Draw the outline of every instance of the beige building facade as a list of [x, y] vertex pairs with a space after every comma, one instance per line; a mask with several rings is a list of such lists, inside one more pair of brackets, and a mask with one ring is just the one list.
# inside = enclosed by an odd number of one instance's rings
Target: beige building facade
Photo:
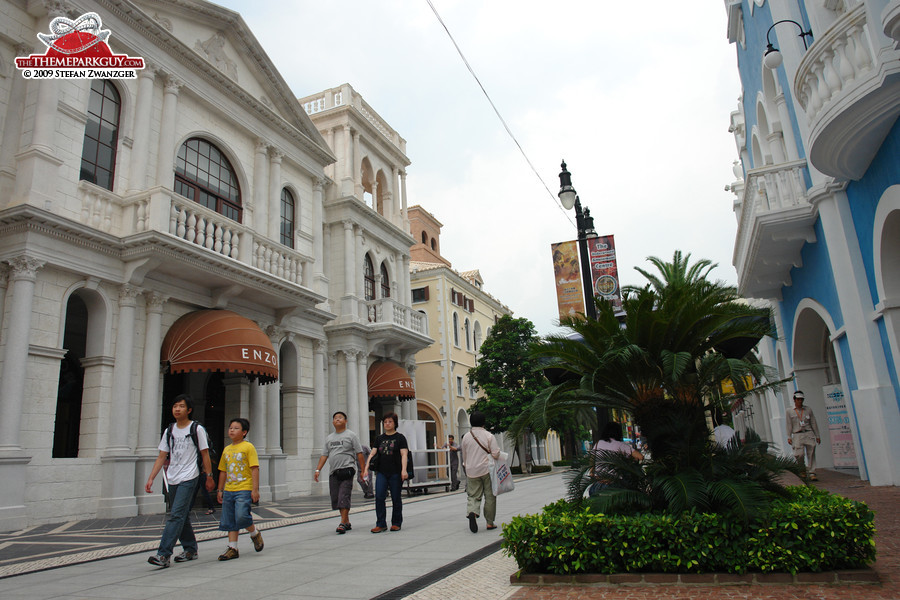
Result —
[[421, 206], [409, 207], [410, 232], [417, 242], [411, 249], [411, 303], [413, 308], [424, 315], [428, 323], [428, 330], [435, 343], [416, 354], [418, 414], [420, 419], [433, 420], [435, 424], [433, 434], [439, 446], [446, 442], [447, 435], [454, 434], [457, 440], [470, 429], [467, 410], [480, 395], [468, 382], [468, 371], [477, 364], [480, 346], [498, 318], [513, 311], [485, 290], [485, 284], [478, 270], [456, 271], [440, 251], [441, 223]]

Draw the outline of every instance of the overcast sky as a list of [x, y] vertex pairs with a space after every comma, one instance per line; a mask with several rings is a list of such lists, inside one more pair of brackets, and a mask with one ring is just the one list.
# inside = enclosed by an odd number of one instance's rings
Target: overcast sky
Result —
[[498, 0], [431, 0], [538, 174], [533, 172], [464, 64], [426, 0], [293, 0], [283, 3], [237, 0], [220, 0], [221, 5], [239, 11], [298, 98], [349, 82], [407, 142], [409, 205], [421, 205], [442, 222], [442, 253], [458, 271], [480, 269], [487, 291], [546, 334], [559, 330], [550, 244], [576, 238], [574, 211], [563, 211], [556, 199], [560, 161], [565, 159], [582, 203], [591, 210], [598, 234], [615, 234], [621, 284], [644, 284], [634, 266], [648, 267], [647, 256], [670, 258], [676, 249], [720, 264], [712, 275], [732, 285], [737, 281], [731, 258], [736, 227], [731, 194], [723, 188], [734, 180], [731, 165], [737, 154], [728, 126], [740, 92], [734, 48], [726, 40], [726, 12], [719, 2], [702, 2], [689, 8], [677, 2], [630, 2]]

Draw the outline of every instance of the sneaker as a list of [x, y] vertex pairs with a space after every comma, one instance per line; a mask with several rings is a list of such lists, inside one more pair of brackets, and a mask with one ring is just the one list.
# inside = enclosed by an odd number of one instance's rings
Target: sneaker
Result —
[[261, 533], [262, 532], [258, 532], [256, 536], [251, 536], [251, 540], [253, 541], [254, 548], [256, 552], [262, 551], [264, 547], [264, 542]]
[[218, 561], [224, 561], [239, 558], [239, 551], [235, 548], [229, 546], [223, 554], [218, 557]]
[[469, 526], [471, 533], [477, 533], [478, 530], [477, 517], [473, 511], [468, 514]]
[[174, 561], [179, 563], [184, 562], [190, 561], [198, 559], [198, 552], [185, 551], [180, 554], [174, 557]]
[[156, 555], [148, 558], [148, 563], [162, 568], [166, 568], [170, 566], [170, 556]]

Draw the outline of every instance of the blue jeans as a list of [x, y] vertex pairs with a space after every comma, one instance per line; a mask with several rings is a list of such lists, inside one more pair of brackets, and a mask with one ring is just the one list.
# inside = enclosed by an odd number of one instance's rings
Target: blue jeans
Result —
[[386, 528], [386, 500], [388, 489], [390, 489], [392, 501], [392, 506], [391, 525], [402, 526], [402, 501], [401, 497], [402, 487], [402, 479], [400, 473], [385, 475], [379, 472], [376, 477], [375, 492], [376, 526]]
[[158, 555], [171, 557], [176, 541], [180, 541], [184, 551], [197, 552], [198, 546], [190, 520], [190, 512], [200, 477], [178, 484], [169, 484], [169, 491], [171, 502], [171, 507], [165, 525], [158, 549]]
[[252, 499], [250, 490], [242, 490], [238, 491], [224, 491], [223, 498], [219, 530], [224, 531], [237, 531], [251, 527], [253, 523], [251, 512], [251, 507]]

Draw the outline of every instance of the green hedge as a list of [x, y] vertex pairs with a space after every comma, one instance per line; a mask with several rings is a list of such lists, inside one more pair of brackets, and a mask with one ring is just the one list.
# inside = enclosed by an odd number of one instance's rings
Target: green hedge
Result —
[[544, 473], [553, 471], [551, 465], [533, 465], [531, 471], [534, 475], [534, 473]]
[[572, 464], [570, 460], [558, 460], [552, 462], [552, 465], [558, 467], [567, 467], [571, 465]]
[[563, 500], [546, 507], [541, 514], [514, 517], [503, 529], [503, 549], [514, 558], [522, 572], [563, 574], [584, 573], [668, 572], [673, 573], [724, 572], [730, 573], [818, 571], [861, 567], [874, 560], [874, 515], [865, 504], [808, 487], [793, 487], [789, 498], [775, 500], [765, 516], [746, 524], [723, 515], [688, 512], [677, 515], [652, 513], [633, 516], [592, 514], [587, 507], [577, 508]]

